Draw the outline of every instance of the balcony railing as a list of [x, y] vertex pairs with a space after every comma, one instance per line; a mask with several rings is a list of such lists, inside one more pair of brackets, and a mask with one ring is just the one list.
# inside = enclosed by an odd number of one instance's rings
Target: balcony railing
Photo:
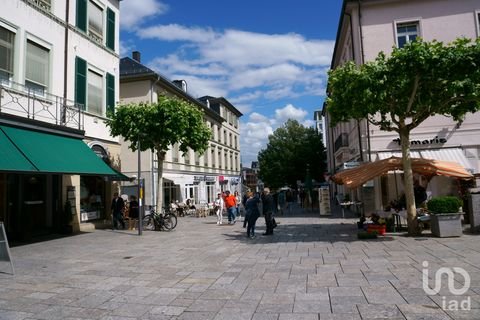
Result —
[[348, 134], [346, 133], [341, 133], [336, 139], [334, 144], [335, 150], [335, 152], [339, 150], [340, 148], [344, 147], [348, 147]]
[[51, 9], [51, 1], [49, 0], [26, 0], [30, 3], [46, 11], [50, 11]]
[[11, 81], [8, 86], [0, 83], [0, 114], [8, 114], [57, 125], [80, 130], [84, 130], [84, 122], [83, 105], [66, 100], [61, 97], [46, 93], [42, 94], [23, 85]]

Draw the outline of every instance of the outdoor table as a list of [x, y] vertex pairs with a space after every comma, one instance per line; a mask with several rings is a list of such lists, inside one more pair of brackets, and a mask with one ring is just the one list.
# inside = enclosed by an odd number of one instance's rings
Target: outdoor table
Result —
[[342, 209], [342, 218], [346, 217], [345, 216], [345, 209], [350, 207], [350, 206], [355, 204], [355, 203], [351, 201], [346, 201], [348, 202], [341, 202], [340, 205]]

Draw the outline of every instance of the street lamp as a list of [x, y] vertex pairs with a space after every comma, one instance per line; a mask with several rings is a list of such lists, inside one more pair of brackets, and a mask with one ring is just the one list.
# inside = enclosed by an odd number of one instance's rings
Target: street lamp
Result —
[[139, 133], [137, 145], [138, 151], [138, 173], [137, 177], [138, 181], [138, 205], [139, 203], [138, 212], [138, 235], [140, 236], [142, 235], [143, 223], [143, 182], [141, 176], [141, 162], [140, 135]]

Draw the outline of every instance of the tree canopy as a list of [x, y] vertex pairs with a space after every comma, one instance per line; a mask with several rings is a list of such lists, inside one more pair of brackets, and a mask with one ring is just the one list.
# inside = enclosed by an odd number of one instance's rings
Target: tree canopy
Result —
[[435, 115], [449, 116], [461, 122], [467, 113], [477, 111], [480, 107], [480, 39], [474, 41], [462, 38], [447, 45], [437, 41], [427, 42], [420, 40], [408, 43], [402, 48], [394, 48], [390, 57], [381, 52], [374, 61], [358, 66], [350, 62], [329, 72], [329, 96], [327, 100], [327, 106], [332, 126], [340, 122], [352, 119], [367, 119], [371, 123], [378, 126], [381, 130], [398, 132], [401, 143], [405, 174], [404, 178], [410, 234], [415, 234], [415, 204], [413, 200], [413, 178], [411, 169], [409, 140], [410, 132], [428, 118]]
[[[163, 173], [163, 163], [166, 153], [172, 145], [179, 144], [179, 150], [186, 154], [189, 148], [201, 154], [207, 149], [209, 141], [211, 137], [211, 132], [205, 123], [203, 117], [203, 112], [193, 104], [174, 97], [160, 96], [157, 103], [144, 103], [121, 105], [116, 108], [115, 112], [109, 114], [109, 119], [105, 121], [110, 130], [112, 136], [121, 136], [130, 143], [129, 147], [132, 151], [136, 151], [138, 147], [138, 142], [140, 139], [140, 150], [144, 151], [149, 149], [156, 153], [158, 160], [158, 185], [162, 186], [161, 182]], [[157, 205], [162, 206], [162, 187], [157, 188]]]
[[318, 181], [323, 181], [323, 175], [326, 169], [325, 158], [326, 160], [325, 150], [321, 136], [312, 128], [304, 127], [295, 120], [289, 120], [282, 126], [275, 130], [273, 134], [269, 136], [269, 140], [266, 148], [260, 151], [258, 157], [260, 169], [259, 176], [266, 185], [272, 188], [277, 188], [285, 186], [296, 187], [298, 180], [305, 181], [306, 172], [308, 166], [310, 171], [310, 177]]

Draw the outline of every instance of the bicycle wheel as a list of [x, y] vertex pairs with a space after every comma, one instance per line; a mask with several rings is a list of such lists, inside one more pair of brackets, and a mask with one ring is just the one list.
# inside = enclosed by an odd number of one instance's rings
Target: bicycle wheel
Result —
[[163, 217], [162, 218], [161, 223], [162, 221], [162, 229], [169, 231], [173, 229], [173, 222], [172, 217], [171, 215], [167, 215]]
[[177, 225], [177, 218], [176, 214], [171, 212], [172, 213], [170, 213], [165, 216], [169, 216], [171, 220], [172, 224], [172, 228], [170, 229], [174, 229]]
[[148, 214], [143, 217], [143, 230], [147, 230], [150, 231], [155, 230], [155, 224], [153, 216], [152, 216], [149, 214]]

